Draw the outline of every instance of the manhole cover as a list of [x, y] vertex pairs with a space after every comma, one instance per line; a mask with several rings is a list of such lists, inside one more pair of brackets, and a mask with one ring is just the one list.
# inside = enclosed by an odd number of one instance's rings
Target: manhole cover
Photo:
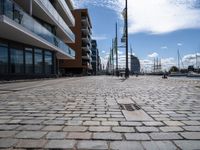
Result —
[[136, 104], [120, 104], [120, 106], [121, 110], [125, 110], [130, 111], [140, 110], [141, 109], [140, 106], [139, 106]]

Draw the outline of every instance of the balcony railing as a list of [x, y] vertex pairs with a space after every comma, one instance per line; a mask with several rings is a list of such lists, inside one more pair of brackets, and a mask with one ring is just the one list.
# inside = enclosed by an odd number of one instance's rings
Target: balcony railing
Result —
[[65, 32], [72, 40], [75, 40], [75, 37], [73, 33], [69, 28], [62, 18], [58, 13], [57, 11], [49, 1], [50, 0], [35, 0], [35, 2], [43, 6], [43, 8], [45, 8], [48, 12], [57, 22], [62, 28]]
[[25, 12], [12, 0], [0, 0], [0, 15], [4, 15], [11, 19], [25, 28], [29, 30], [50, 43], [57, 47], [65, 53], [70, 55], [73, 57], [75, 56], [75, 52], [71, 49], [62, 41], [52, 33], [44, 27], [33, 18]]
[[58, 0], [58, 1], [63, 7], [66, 12], [66, 13], [68, 16], [73, 25], [75, 24], [75, 20], [74, 17], [71, 12], [65, 0]]

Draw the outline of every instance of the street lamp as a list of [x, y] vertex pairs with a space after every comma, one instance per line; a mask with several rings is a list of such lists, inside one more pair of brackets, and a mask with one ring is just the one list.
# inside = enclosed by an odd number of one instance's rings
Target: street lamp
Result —
[[125, 43], [126, 53], [126, 61], [125, 74], [125, 78], [128, 78], [129, 77], [129, 73], [128, 58], [128, 0], [125, 0], [125, 7], [122, 14], [124, 18], [124, 33], [121, 41]]

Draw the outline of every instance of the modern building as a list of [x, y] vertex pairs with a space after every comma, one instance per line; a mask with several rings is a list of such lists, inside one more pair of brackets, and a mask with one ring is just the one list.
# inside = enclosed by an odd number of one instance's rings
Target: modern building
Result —
[[130, 72], [132, 74], [139, 74], [140, 72], [140, 62], [138, 58], [136, 56], [132, 55], [129, 57], [131, 57], [131, 61]]
[[101, 60], [99, 55], [99, 51], [97, 47], [97, 41], [96, 40], [92, 40], [91, 45], [92, 45], [91, 49], [92, 53], [92, 72], [94, 75], [98, 74], [98, 73], [101, 69]]
[[76, 56], [74, 60], [60, 60], [60, 69], [63, 75], [74, 74], [87, 75], [91, 74], [92, 70], [91, 60], [92, 62], [91, 53], [91, 29], [92, 27], [88, 11], [87, 9], [77, 9], [73, 11], [73, 14], [75, 18], [75, 26], [71, 28], [73, 32], [76, 36], [75, 39], [75, 43], [70, 43], [69, 46], [76, 51]]
[[75, 43], [75, 36], [70, 27], [75, 26], [75, 21], [74, 17], [72, 13], [73, 7], [71, 0], [0, 0], [0, 79], [27, 78], [49, 77], [53, 76], [58, 75], [59, 59], [67, 59], [73, 60], [75, 57], [75, 51], [70, 48], [67, 43]]

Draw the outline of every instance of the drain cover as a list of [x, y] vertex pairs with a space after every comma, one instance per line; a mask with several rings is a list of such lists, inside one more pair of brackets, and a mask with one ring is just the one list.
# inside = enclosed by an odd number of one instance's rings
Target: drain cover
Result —
[[142, 109], [136, 104], [120, 104], [119, 103], [121, 110], [133, 111]]

